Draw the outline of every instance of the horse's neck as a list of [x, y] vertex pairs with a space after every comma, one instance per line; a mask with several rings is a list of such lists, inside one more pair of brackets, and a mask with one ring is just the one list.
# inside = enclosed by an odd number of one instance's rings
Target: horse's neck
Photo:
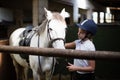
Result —
[[43, 33], [40, 34], [40, 47], [45, 47], [43, 48], [48, 47], [49, 39], [48, 38], [47, 27], [46, 27]]

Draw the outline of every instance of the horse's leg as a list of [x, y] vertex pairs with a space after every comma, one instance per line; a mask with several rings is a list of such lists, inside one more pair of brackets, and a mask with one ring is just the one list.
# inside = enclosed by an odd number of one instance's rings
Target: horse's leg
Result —
[[45, 74], [45, 80], [51, 80], [52, 76], [51, 71], [46, 71]]
[[45, 73], [45, 80], [52, 80], [52, 78], [54, 71], [56, 61], [53, 57], [52, 68], [50, 70], [46, 70]]
[[14, 68], [15, 66], [16, 76], [17, 80], [22, 80], [22, 74], [20, 72], [20, 65], [14, 60], [13, 59]]
[[36, 71], [32, 70], [33, 72], [33, 80], [40, 80], [40, 73], [39, 75]]
[[18, 76], [18, 71], [16, 62], [13, 60], [13, 64], [15, 68], [16, 76], [17, 80], [18, 80], [19, 74]]
[[11, 55], [12, 59], [13, 59], [13, 63], [15, 67], [16, 74], [17, 78], [17, 80], [28, 80], [27, 76], [28, 70], [29, 66], [28, 68], [28, 63], [18, 55], [13, 55], [15, 54]]
[[28, 80], [27, 71], [28, 73], [28, 68], [26, 68], [18, 64], [17, 69], [17, 75], [18, 73], [17, 77], [18, 75], [18, 80]]
[[23, 76], [24, 80], [28, 80], [28, 72], [29, 68], [27, 67], [25, 68], [24, 69], [24, 78]]

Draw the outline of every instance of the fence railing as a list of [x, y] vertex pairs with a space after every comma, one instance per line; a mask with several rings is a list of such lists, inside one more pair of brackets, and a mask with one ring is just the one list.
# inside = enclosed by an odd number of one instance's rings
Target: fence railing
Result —
[[10, 46], [0, 45], [0, 52], [3, 52], [7, 54], [13, 54], [11, 53], [19, 54], [23, 54], [34, 55], [47, 56], [60, 57], [75, 58], [79, 58], [84, 59], [82, 58], [87, 59], [94, 59], [107, 60], [111, 60], [109, 59], [113, 60], [117, 60], [120, 59], [120, 52], [106, 51], [82, 51], [78, 50], [66, 49], [61, 49], [47, 48], [39, 48], [29, 47], [25, 47], [19, 46], [21, 47], [15, 46]]

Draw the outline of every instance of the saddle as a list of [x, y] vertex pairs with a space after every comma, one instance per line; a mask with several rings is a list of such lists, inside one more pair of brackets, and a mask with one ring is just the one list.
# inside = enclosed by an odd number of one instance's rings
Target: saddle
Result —
[[[32, 37], [34, 34], [32, 33], [31, 32], [33, 28], [33, 26], [27, 26], [23, 32], [22, 34], [22, 38], [19, 43], [20, 46], [30, 46], [30, 41]], [[29, 37], [28, 35], [29, 33]]]
[[[27, 26], [21, 35], [22, 37], [19, 43], [19, 46], [30, 46], [30, 43], [32, 36], [33, 38], [34, 32], [33, 30], [32, 32], [33, 26]], [[29, 55], [25, 54], [21, 54], [19, 55], [29, 63]]]

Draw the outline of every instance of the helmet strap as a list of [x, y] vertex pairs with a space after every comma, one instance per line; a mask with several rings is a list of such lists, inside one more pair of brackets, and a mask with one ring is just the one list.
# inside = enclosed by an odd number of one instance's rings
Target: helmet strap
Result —
[[86, 35], [82, 40], [83, 41], [85, 41], [89, 39], [92, 40], [93, 35], [89, 32], [87, 32]]

